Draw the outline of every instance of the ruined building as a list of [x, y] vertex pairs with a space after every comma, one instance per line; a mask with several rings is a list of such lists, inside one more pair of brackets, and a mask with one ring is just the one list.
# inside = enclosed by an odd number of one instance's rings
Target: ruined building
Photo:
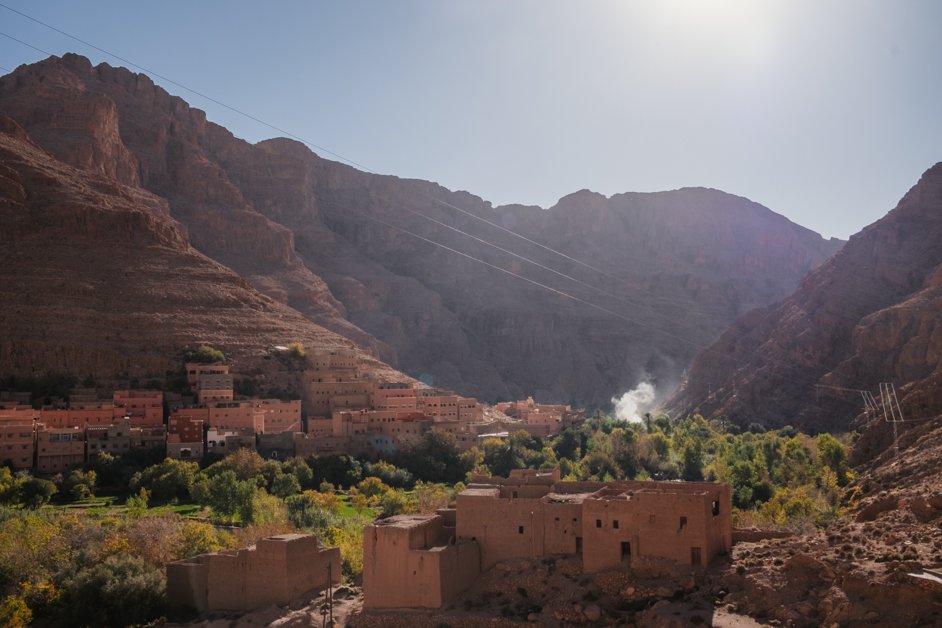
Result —
[[729, 486], [724, 484], [650, 481], [560, 482], [559, 471], [514, 470], [508, 478], [477, 476], [457, 498], [456, 508], [424, 516], [406, 515], [378, 521], [364, 530], [364, 605], [368, 608], [437, 608], [471, 585], [479, 573], [506, 559], [550, 555], [581, 555], [584, 570], [590, 572], [627, 565], [636, 557], [667, 559], [684, 565], [705, 566], [716, 556], [730, 552], [732, 539]]
[[287, 534], [261, 539], [256, 545], [237, 550], [214, 552], [168, 563], [166, 596], [169, 608], [190, 610], [202, 613], [212, 611], [245, 611], [269, 605], [285, 605], [341, 581], [340, 549], [320, 547], [315, 535]]

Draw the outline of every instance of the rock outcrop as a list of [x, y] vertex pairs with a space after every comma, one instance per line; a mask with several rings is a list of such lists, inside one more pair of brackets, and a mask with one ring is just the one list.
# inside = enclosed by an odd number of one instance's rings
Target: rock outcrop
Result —
[[[793, 295], [772, 306], [751, 312], [734, 322], [713, 346], [696, 357], [686, 386], [678, 391], [668, 406], [675, 411], [699, 412], [707, 416], [725, 416], [741, 424], [757, 421], [771, 427], [790, 424], [813, 430], [846, 430], [855, 420], [866, 421], [860, 389], [877, 393], [879, 382], [892, 382], [896, 386], [905, 423], [899, 427], [905, 431], [942, 413], [942, 245], [942, 163], [932, 166], [889, 214], [854, 236], [837, 255], [805, 277]], [[869, 458], [885, 450], [893, 436], [881, 413], [878, 421], [864, 434], [857, 448]]]
[[[840, 248], [840, 241], [828, 241], [745, 199], [706, 188], [606, 197], [586, 191], [573, 193], [548, 210], [519, 206], [495, 207], [468, 192], [452, 192], [430, 182], [369, 174], [319, 157], [299, 143], [280, 138], [248, 145], [142, 75], [67, 55], [20, 68], [0, 80], [0, 109], [23, 126], [36, 143], [62, 162], [163, 198], [170, 215], [184, 227], [195, 249], [232, 269], [264, 294], [354, 341], [412, 375], [487, 400], [535, 395], [546, 400], [602, 405], [643, 378], [654, 379], [662, 390], [678, 379], [698, 347], [707, 344], [738, 314], [787, 296], [802, 275]], [[571, 295], [575, 300], [471, 260], [471, 256]], [[509, 229], [561, 252], [568, 258], [514, 236]], [[463, 252], [465, 258], [432, 242]]]
[[[270, 346], [299, 340], [310, 349], [354, 348], [351, 341], [315, 324], [291, 308], [256, 291], [237, 274], [192, 248], [184, 228], [171, 217], [167, 201], [136, 187], [119, 183], [107, 172], [98, 174], [74, 168], [57, 160], [29, 141], [28, 134], [8, 117], [0, 116], [0, 271], [0, 360], [4, 374], [39, 375], [51, 372], [120, 380], [161, 378], [179, 369], [181, 349], [206, 342], [227, 352], [248, 371], [264, 363]], [[405, 378], [371, 356], [361, 352], [363, 368], [382, 379]]]

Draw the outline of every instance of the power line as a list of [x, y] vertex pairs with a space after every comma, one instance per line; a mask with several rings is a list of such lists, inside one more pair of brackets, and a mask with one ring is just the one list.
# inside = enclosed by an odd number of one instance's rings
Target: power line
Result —
[[39, 52], [51, 56], [56, 56], [52, 53], [37, 47], [13, 36], [3, 32], [0, 32], [0, 36], [2, 36], [14, 41]]
[[[331, 150], [310, 141], [217, 99], [134, 62], [16, 9], [0, 3], [1, 7], [93, 49], [176, 86], [253, 121], [358, 168], [371, 174], [378, 175], [377, 172], [368, 167]], [[540, 248], [593, 271], [609, 279], [620, 283], [622, 281], [609, 273], [560, 251], [527, 237], [447, 201], [420, 191], [421, 195], [438, 204], [452, 209]], [[17, 41], [46, 54], [52, 54], [18, 40]], [[418, 212], [418, 216], [428, 217]]]
[[[379, 176], [375, 171], [355, 161], [310, 141], [185, 85], [22, 12], [0, 3], [1, 7], [131, 66], [156, 77], [322, 152], [333, 156], [368, 173]], [[358, 215], [410, 235], [431, 244], [552, 292], [626, 321], [658, 332], [703, 351], [715, 354], [743, 366], [749, 365], [730, 355], [721, 353], [705, 345], [631, 318], [605, 307], [519, 274], [405, 229], [355, 210]], [[403, 206], [403, 209], [408, 212], [554, 274], [636, 307], [645, 307], [607, 290], [598, 287], [450, 225]], [[622, 281], [603, 270], [525, 236], [447, 201], [419, 191], [421, 195], [436, 203], [449, 208], [558, 256], [616, 282]], [[51, 53], [10, 35], [0, 32], [5, 37], [44, 54], [53, 56]], [[816, 386], [851, 392], [864, 392], [858, 389], [822, 385], [806, 380]], [[671, 300], [690, 307], [690, 303]]]

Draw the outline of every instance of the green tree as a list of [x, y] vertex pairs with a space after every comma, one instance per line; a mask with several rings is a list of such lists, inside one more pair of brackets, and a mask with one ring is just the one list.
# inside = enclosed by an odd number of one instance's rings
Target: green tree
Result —
[[57, 491], [55, 484], [50, 481], [30, 476], [24, 476], [18, 484], [17, 488], [18, 502], [29, 508], [37, 508], [49, 502], [51, 498]]
[[97, 475], [95, 471], [83, 471], [79, 469], [75, 469], [70, 471], [63, 481], [60, 488], [62, 494], [66, 494], [77, 500], [87, 499], [93, 497], [97, 481]]
[[293, 457], [282, 462], [282, 469], [284, 473], [288, 473], [294, 475], [297, 479], [302, 488], [309, 488], [313, 487], [314, 477], [313, 469], [300, 457]]
[[244, 512], [251, 509], [251, 502], [257, 489], [255, 482], [251, 480], [239, 480], [233, 470], [226, 470], [209, 479], [207, 487], [206, 504], [211, 507], [213, 511], [225, 518], [232, 519], [236, 513]]
[[273, 481], [271, 490], [273, 495], [283, 499], [287, 497], [301, 492], [301, 485], [297, 477], [293, 474], [281, 474]]
[[398, 466], [406, 468], [415, 478], [437, 483], [441, 482], [453, 484], [464, 479], [469, 469], [464, 468], [456, 438], [453, 434], [436, 430], [432, 430], [424, 435], [413, 447], [403, 450], [398, 459]]
[[61, 604], [72, 626], [123, 626], [146, 623], [158, 617], [162, 608], [165, 580], [161, 571], [149, 565], [139, 557], [126, 554], [118, 554], [106, 557], [102, 562], [84, 567], [64, 582]]
[[146, 488], [149, 492], [152, 499], [158, 502], [165, 502], [175, 498], [183, 500], [191, 499], [190, 492], [195, 480], [199, 468], [197, 463], [167, 458], [158, 464], [146, 468], [133, 476], [129, 482], [129, 487], [132, 492], [138, 492], [140, 488]]
[[580, 439], [579, 434], [573, 427], [567, 427], [562, 430], [554, 442], [553, 448], [558, 458], [566, 458], [574, 461], [579, 459], [580, 447]]
[[289, 520], [299, 529], [307, 529], [324, 530], [337, 523], [334, 515], [320, 505], [310, 492], [300, 494], [289, 496], [286, 500]]
[[194, 363], [209, 364], [225, 362], [227, 358], [223, 352], [208, 345], [199, 345], [196, 349], [192, 349], [185, 352], [185, 361]]

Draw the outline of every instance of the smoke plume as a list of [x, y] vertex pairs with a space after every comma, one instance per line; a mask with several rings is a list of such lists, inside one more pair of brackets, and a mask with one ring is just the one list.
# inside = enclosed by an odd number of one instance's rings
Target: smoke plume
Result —
[[617, 419], [630, 422], [641, 422], [643, 419], [642, 415], [653, 408], [655, 403], [655, 388], [653, 384], [645, 381], [640, 383], [633, 389], [625, 393], [620, 397], [613, 397], [610, 401], [614, 404], [615, 414]]

